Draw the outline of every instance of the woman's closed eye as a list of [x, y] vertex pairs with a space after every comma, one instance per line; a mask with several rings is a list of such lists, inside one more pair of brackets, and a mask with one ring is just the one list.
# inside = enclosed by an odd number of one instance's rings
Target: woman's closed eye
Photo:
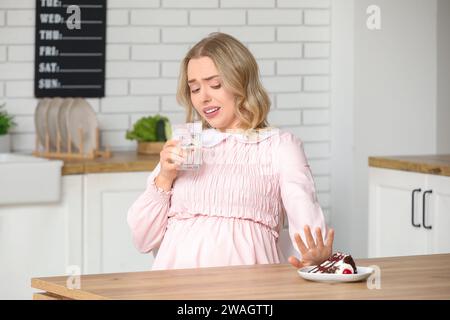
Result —
[[[211, 88], [216, 89], [216, 90], [221, 88], [221, 84], [219, 84], [215, 86], [211, 86]], [[192, 89], [191, 92], [194, 93], [198, 93], [200, 89], [201, 88], [195, 88], [197, 89]]]

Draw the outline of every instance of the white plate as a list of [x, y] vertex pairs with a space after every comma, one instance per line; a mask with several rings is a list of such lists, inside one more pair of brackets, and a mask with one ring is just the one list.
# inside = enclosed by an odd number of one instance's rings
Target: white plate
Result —
[[368, 278], [372, 274], [374, 270], [369, 267], [365, 267], [357, 266], [357, 274], [337, 274], [315, 273], [310, 273], [308, 272], [317, 266], [308, 266], [310, 267], [305, 267], [297, 270], [298, 274], [303, 278], [307, 280], [313, 281], [324, 282], [355, 282], [364, 280]]
[[[75, 152], [79, 152], [81, 145], [81, 141], [83, 144], [83, 153], [86, 154], [96, 147], [96, 129], [98, 124], [95, 112], [89, 103], [85, 100], [81, 98], [76, 98], [74, 102], [68, 108], [66, 116], [66, 121], [67, 129], [70, 134], [75, 149], [71, 149]], [[83, 134], [80, 139], [79, 128], [82, 128]]]
[[64, 99], [57, 97], [54, 98], [52, 98], [49, 106], [47, 112], [46, 120], [47, 122], [47, 126], [49, 134], [49, 138], [50, 150], [55, 151], [57, 147], [57, 135], [59, 130], [58, 121], [58, 113], [60, 109], [60, 106]]
[[67, 151], [68, 149], [67, 136], [68, 138], [67, 129], [67, 122], [66, 118], [67, 110], [68, 112], [70, 106], [73, 104], [74, 100], [73, 98], [65, 98], [63, 102], [60, 106], [60, 109], [58, 115], [58, 123], [61, 136], [61, 148], [63, 152]]
[[34, 116], [36, 134], [43, 150], [45, 147], [45, 140], [47, 129], [47, 122], [46, 120], [48, 107], [52, 99], [46, 98], [40, 100], [36, 108]]

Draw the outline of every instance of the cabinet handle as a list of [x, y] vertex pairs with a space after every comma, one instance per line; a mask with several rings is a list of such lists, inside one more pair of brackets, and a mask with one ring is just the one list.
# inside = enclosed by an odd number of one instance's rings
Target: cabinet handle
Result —
[[411, 218], [411, 222], [413, 226], [417, 228], [421, 227], [421, 224], [416, 224], [414, 221], [414, 212], [415, 202], [414, 200], [416, 191], [417, 192], [421, 192], [421, 191], [420, 187], [419, 189], [414, 189], [412, 192], [412, 203]]
[[425, 211], [426, 205], [425, 201], [426, 199], [426, 194], [429, 193], [431, 194], [432, 192], [432, 190], [426, 190], [425, 192], [424, 190], [423, 197], [423, 202], [422, 200], [423, 208], [423, 224], [424, 228], [428, 229], [432, 229], [432, 226], [427, 226], [425, 220], [426, 215]]

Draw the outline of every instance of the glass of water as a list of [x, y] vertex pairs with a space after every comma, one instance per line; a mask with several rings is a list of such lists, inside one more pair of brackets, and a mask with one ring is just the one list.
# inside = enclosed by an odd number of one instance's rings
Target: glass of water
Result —
[[176, 124], [172, 126], [173, 134], [173, 139], [179, 140], [179, 146], [181, 149], [184, 160], [180, 165], [179, 170], [195, 170], [201, 167], [202, 161], [202, 124], [199, 120], [199, 122], [195, 122], [180, 124]]

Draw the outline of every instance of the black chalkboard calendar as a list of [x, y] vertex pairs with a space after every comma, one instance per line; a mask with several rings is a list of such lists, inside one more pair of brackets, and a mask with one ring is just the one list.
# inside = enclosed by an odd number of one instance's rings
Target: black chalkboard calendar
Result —
[[106, 0], [36, 0], [35, 64], [35, 97], [103, 97], [105, 90], [105, 48], [106, 26]]

